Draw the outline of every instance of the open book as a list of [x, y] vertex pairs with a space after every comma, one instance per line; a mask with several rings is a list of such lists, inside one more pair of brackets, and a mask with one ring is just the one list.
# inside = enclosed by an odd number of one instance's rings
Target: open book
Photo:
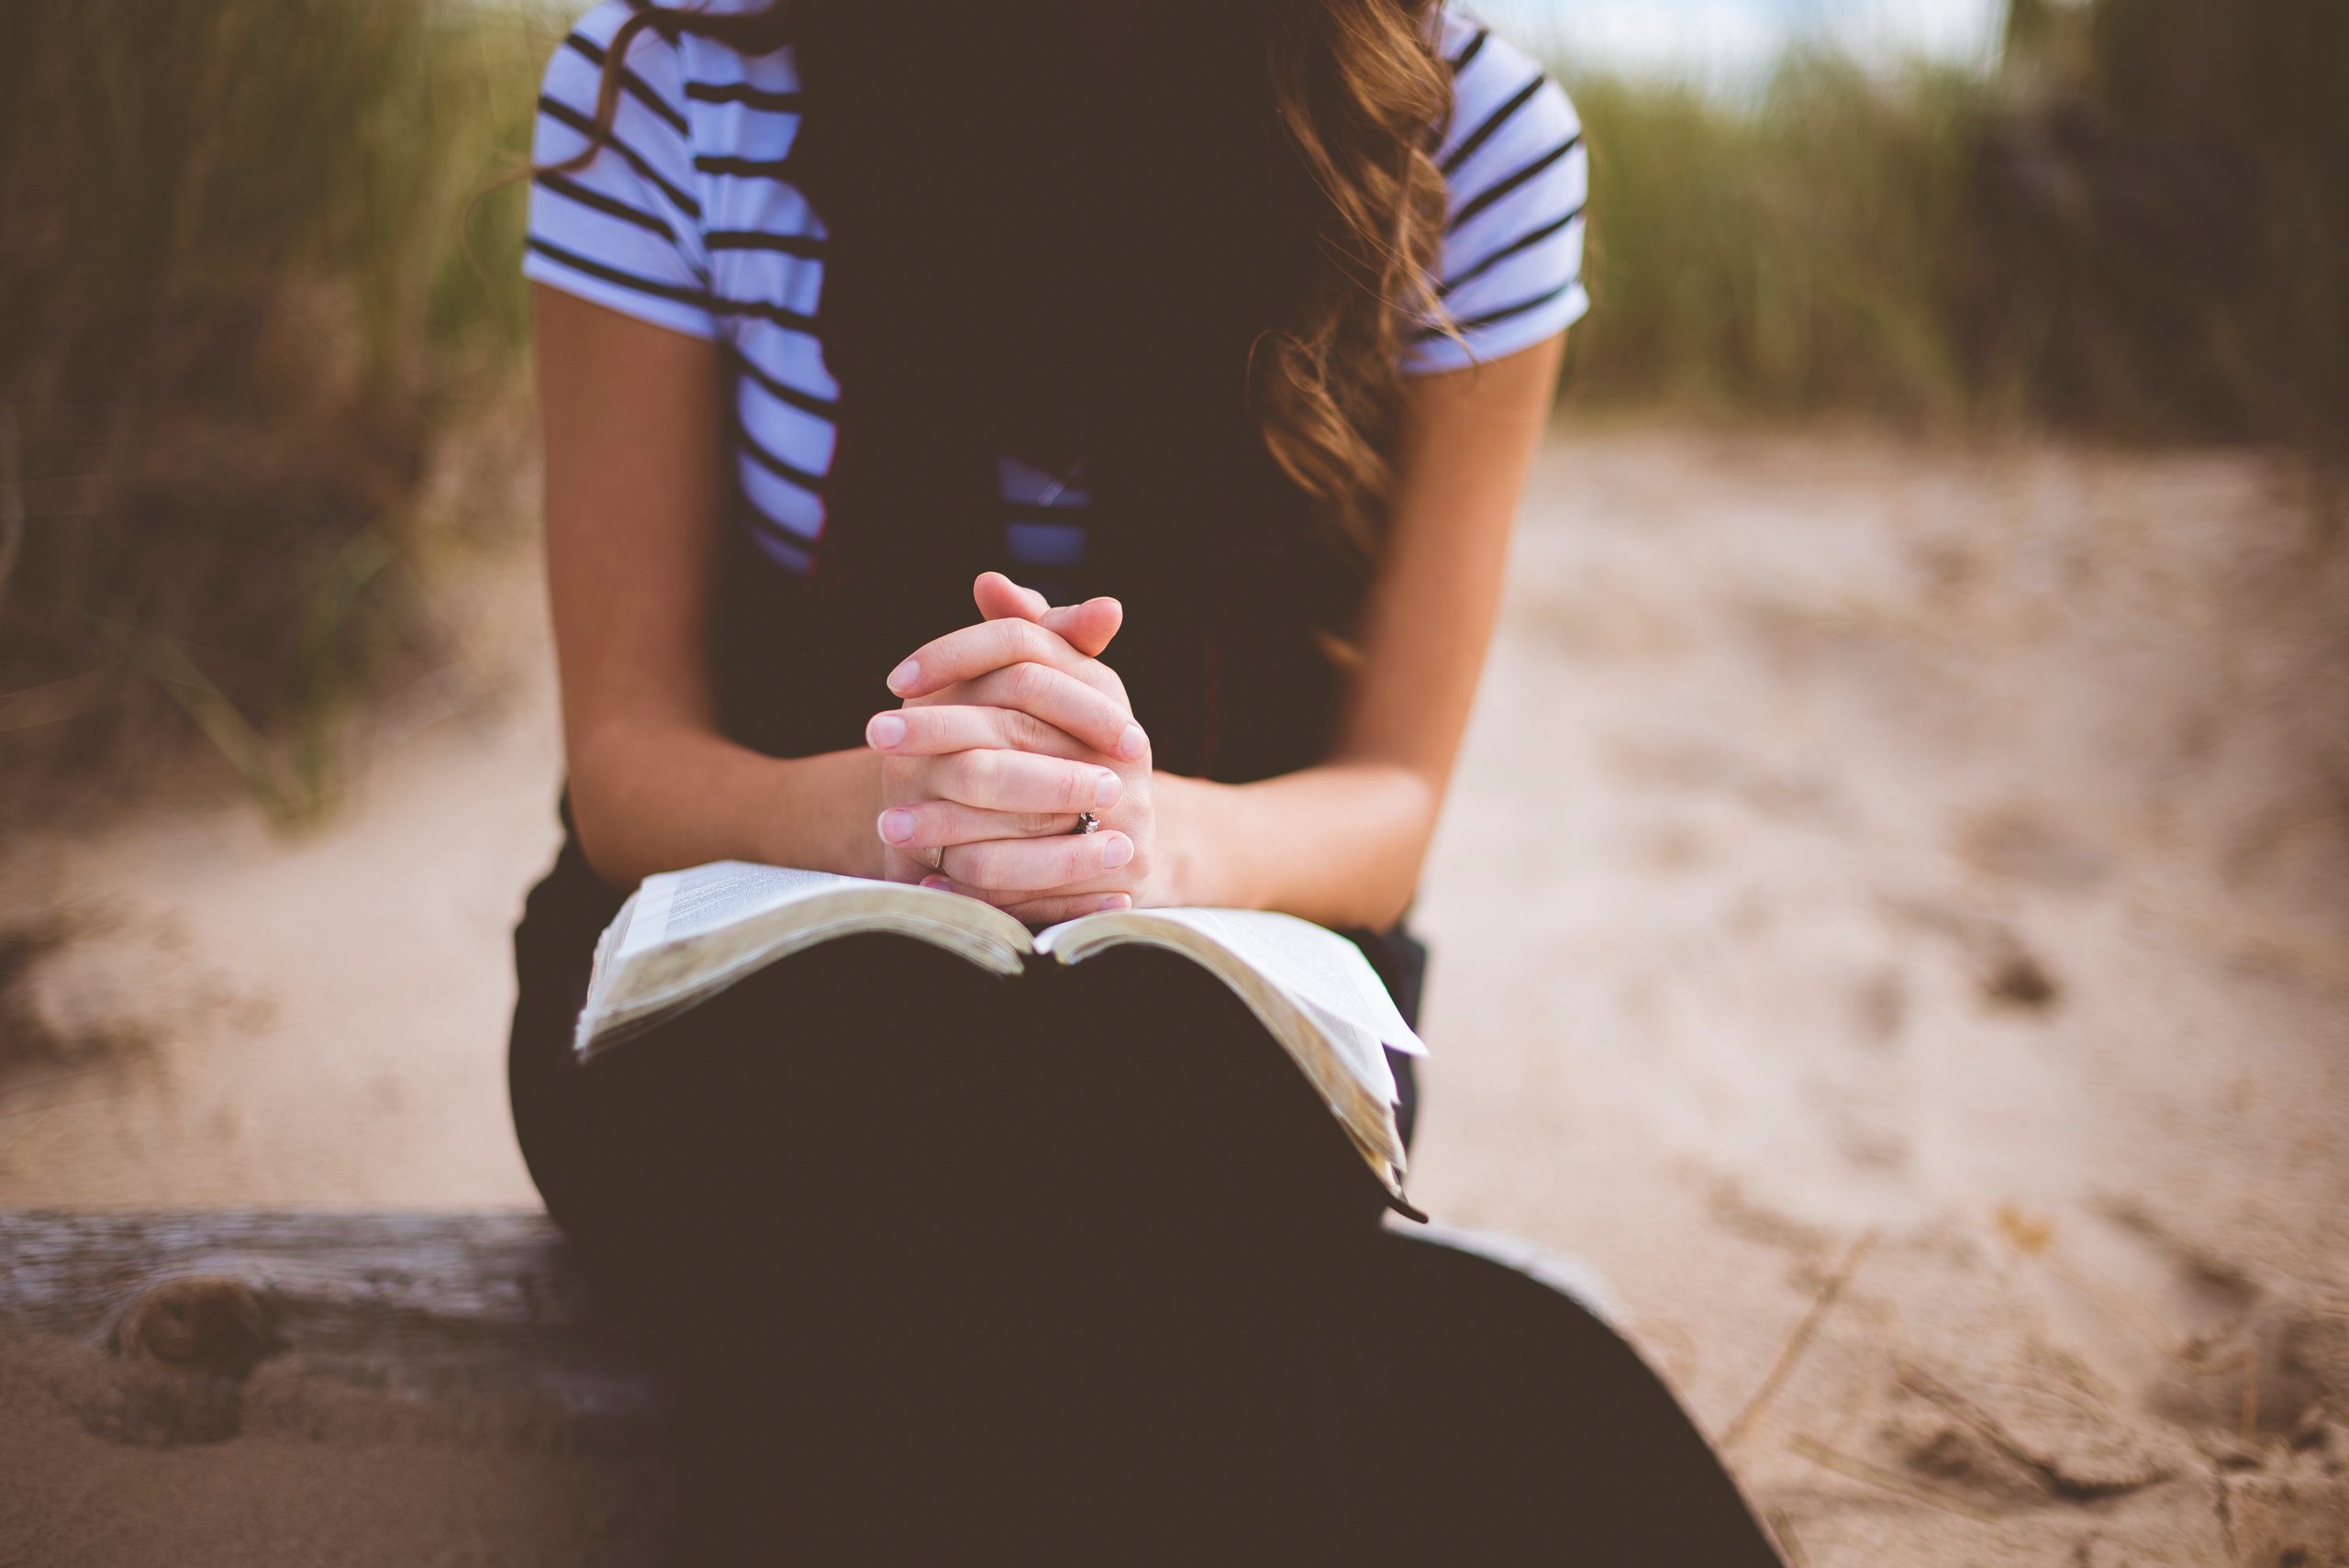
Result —
[[1106, 948], [1137, 943], [1178, 952], [1217, 976], [1239, 996], [1308, 1080], [1389, 1194], [1401, 1204], [1404, 1152], [1394, 1116], [1397, 1087], [1382, 1046], [1416, 1055], [1425, 1051], [1358, 947], [1330, 930], [1284, 914], [1210, 908], [1152, 908], [1091, 915], [1031, 933], [1019, 920], [978, 900], [918, 886], [736, 862], [722, 862], [646, 878], [601, 935], [574, 1044], [583, 1061], [675, 1016], [776, 959], [835, 938], [860, 932], [890, 932], [931, 943], [989, 971], [1011, 977], [1037, 962], [1075, 963]]

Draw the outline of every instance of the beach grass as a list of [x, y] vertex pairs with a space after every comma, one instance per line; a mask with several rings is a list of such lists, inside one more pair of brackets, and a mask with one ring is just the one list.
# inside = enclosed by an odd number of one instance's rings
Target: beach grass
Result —
[[1569, 75], [1594, 155], [1587, 266], [1596, 307], [1575, 335], [1568, 393], [1575, 402], [1598, 406], [1657, 404], [1709, 410], [1799, 414], [1859, 406], [1920, 423], [1965, 417], [1981, 393], [1954, 325], [1952, 306], [1967, 281], [1969, 239], [1963, 178], [1966, 139], [1989, 84], [1954, 72], [1919, 72], [1889, 83], [1823, 55], [1788, 61], [1752, 103], [1731, 106], [1688, 86]]
[[[168, 771], [197, 737], [283, 821], [304, 820], [332, 798], [343, 719], [387, 672], [431, 656], [417, 560], [447, 529], [528, 523], [508, 487], [485, 498], [434, 481], [450, 444], [528, 406], [518, 186], [536, 79], [562, 27], [560, 11], [471, 0], [26, 0], [0, 66], [0, 795], [30, 800], [39, 782]], [[1736, 99], [1557, 63], [1585, 117], [1594, 159], [1588, 265], [1596, 306], [1570, 340], [1566, 399], [1573, 411], [1654, 410], [1740, 419], [1858, 417], [1932, 432], [2032, 427], [2131, 440], [2287, 441], [2338, 463], [2349, 423], [2349, 113], [2328, 76], [2349, 50], [2349, 10], [2332, 0], [2015, 0], [2009, 50], [1996, 72], [1869, 71], [1827, 55], [1791, 56], [1759, 89]]]
[[516, 396], [527, 321], [515, 277], [520, 192], [475, 203], [524, 146], [535, 80], [556, 32], [537, 17], [461, 4], [353, 5], [347, 0], [29, 0], [0, 65], [0, 766], [17, 784], [96, 763], [167, 768], [191, 731], [206, 737], [277, 816], [299, 819], [330, 795], [336, 721], [373, 667], [419, 628], [399, 602], [417, 498], [438, 439], [487, 401]]
[[1768, 416], [1852, 413], [1937, 428], [2026, 425], [2143, 442], [2230, 440], [2289, 443], [2339, 464], [2349, 442], [2349, 105], [2329, 67], [2349, 53], [2349, 10], [2332, 0], [2013, 0], [2002, 62], [1989, 75], [1920, 66], [1890, 75], [1824, 55], [1789, 57], [1759, 90], [1734, 100], [1557, 67], [1582, 107], [1593, 156], [1589, 268], [1596, 307], [1572, 348], [1569, 398], [1589, 408], [1671, 403]]

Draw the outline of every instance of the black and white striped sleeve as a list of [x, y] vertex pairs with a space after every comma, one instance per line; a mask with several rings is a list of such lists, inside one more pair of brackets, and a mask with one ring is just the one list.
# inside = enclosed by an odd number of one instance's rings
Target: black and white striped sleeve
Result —
[[1439, 298], [1458, 338], [1431, 325], [1419, 328], [1405, 356], [1404, 369], [1415, 373], [1442, 372], [1497, 359], [1540, 342], [1578, 320], [1589, 308], [1581, 269], [1589, 162], [1578, 118], [1565, 94], [1520, 50], [1476, 27], [1464, 31], [1448, 50], [1455, 73], [1454, 112], [1435, 157], [1449, 186], [1449, 214], [1437, 269]]
[[706, 339], [719, 333], [711, 306], [708, 261], [701, 231], [702, 205], [690, 139], [682, 66], [675, 45], [651, 32], [639, 32], [628, 50], [611, 135], [587, 163], [556, 172], [588, 147], [607, 50], [631, 7], [622, 0], [607, 0], [587, 14], [556, 49], [544, 77], [533, 139], [534, 177], [524, 268], [525, 276], [663, 328]]

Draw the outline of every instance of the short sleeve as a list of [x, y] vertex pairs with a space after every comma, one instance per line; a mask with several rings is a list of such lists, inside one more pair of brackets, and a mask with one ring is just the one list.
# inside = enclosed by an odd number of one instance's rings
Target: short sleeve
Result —
[[677, 45], [649, 29], [629, 41], [609, 138], [578, 168], [563, 168], [589, 147], [607, 51], [630, 6], [620, 0], [608, 0], [587, 14], [554, 50], [539, 98], [533, 150], [534, 176], [523, 272], [527, 277], [663, 328], [706, 339], [718, 335], [700, 227], [702, 210]]
[[1549, 338], [1579, 319], [1589, 307], [1581, 271], [1589, 163], [1579, 120], [1565, 93], [1520, 50], [1478, 27], [1461, 22], [1446, 50], [1454, 74], [1454, 110], [1435, 157], [1448, 185], [1448, 216], [1435, 278], [1440, 300], [1458, 339], [1434, 326], [1420, 327], [1405, 354], [1404, 369], [1415, 374], [1452, 370], [1505, 356]]

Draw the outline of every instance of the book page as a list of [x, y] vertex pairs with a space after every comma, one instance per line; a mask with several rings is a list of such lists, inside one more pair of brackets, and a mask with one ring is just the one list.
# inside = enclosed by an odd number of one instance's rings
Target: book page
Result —
[[861, 879], [814, 871], [729, 861], [647, 877], [633, 896], [634, 906], [613, 956], [620, 962], [668, 941], [685, 940], [729, 926], [751, 917], [821, 893], [858, 885]]
[[723, 862], [646, 878], [601, 936], [573, 1046], [582, 1061], [645, 1032], [766, 965], [818, 943], [856, 932], [892, 933], [925, 941], [1001, 975], [1018, 975], [1028, 955], [1042, 952], [1072, 963], [1095, 948], [1130, 940], [1172, 949], [1199, 964], [1238, 994], [1314, 1086], [1378, 1179], [1399, 1199], [1404, 1153], [1392, 1115], [1397, 1085], [1384, 1047], [1423, 1052], [1361, 951], [1335, 933], [1285, 915], [1199, 908], [1116, 912], [1068, 922], [1034, 938], [1019, 921], [985, 902], [906, 884], [737, 862]]
[[1264, 912], [1198, 908], [1156, 908], [1092, 915], [1049, 929], [1036, 939], [1036, 950], [1065, 963], [1082, 962], [1094, 953], [1131, 943], [1182, 952], [1218, 977], [1238, 995], [1312, 1084], [1391, 1195], [1401, 1198], [1405, 1155], [1392, 1113], [1397, 1088], [1385, 1046], [1419, 1055], [1426, 1049], [1401, 1017], [1360, 948], [1332, 931], [1292, 917]]
[[[1324, 928], [1292, 916], [1263, 911], [1197, 907], [1163, 907], [1133, 912], [1132, 917], [1171, 921], [1191, 929], [1233, 953], [1318, 1016], [1339, 1019], [1406, 1054], [1425, 1056], [1427, 1048], [1401, 1016], [1366, 957], [1353, 942]], [[1053, 940], [1064, 931], [1078, 937], [1088, 920], [1110, 920], [1119, 917], [1089, 917], [1040, 932], [1036, 944], [1039, 951], [1053, 952]]]
[[720, 862], [646, 878], [599, 938], [585, 1002], [574, 1029], [574, 1050], [583, 1059], [648, 1029], [773, 962], [836, 937], [863, 932], [901, 935], [943, 948], [995, 973], [1017, 974], [1032, 945], [1020, 922], [985, 903], [907, 884], [750, 862]]

